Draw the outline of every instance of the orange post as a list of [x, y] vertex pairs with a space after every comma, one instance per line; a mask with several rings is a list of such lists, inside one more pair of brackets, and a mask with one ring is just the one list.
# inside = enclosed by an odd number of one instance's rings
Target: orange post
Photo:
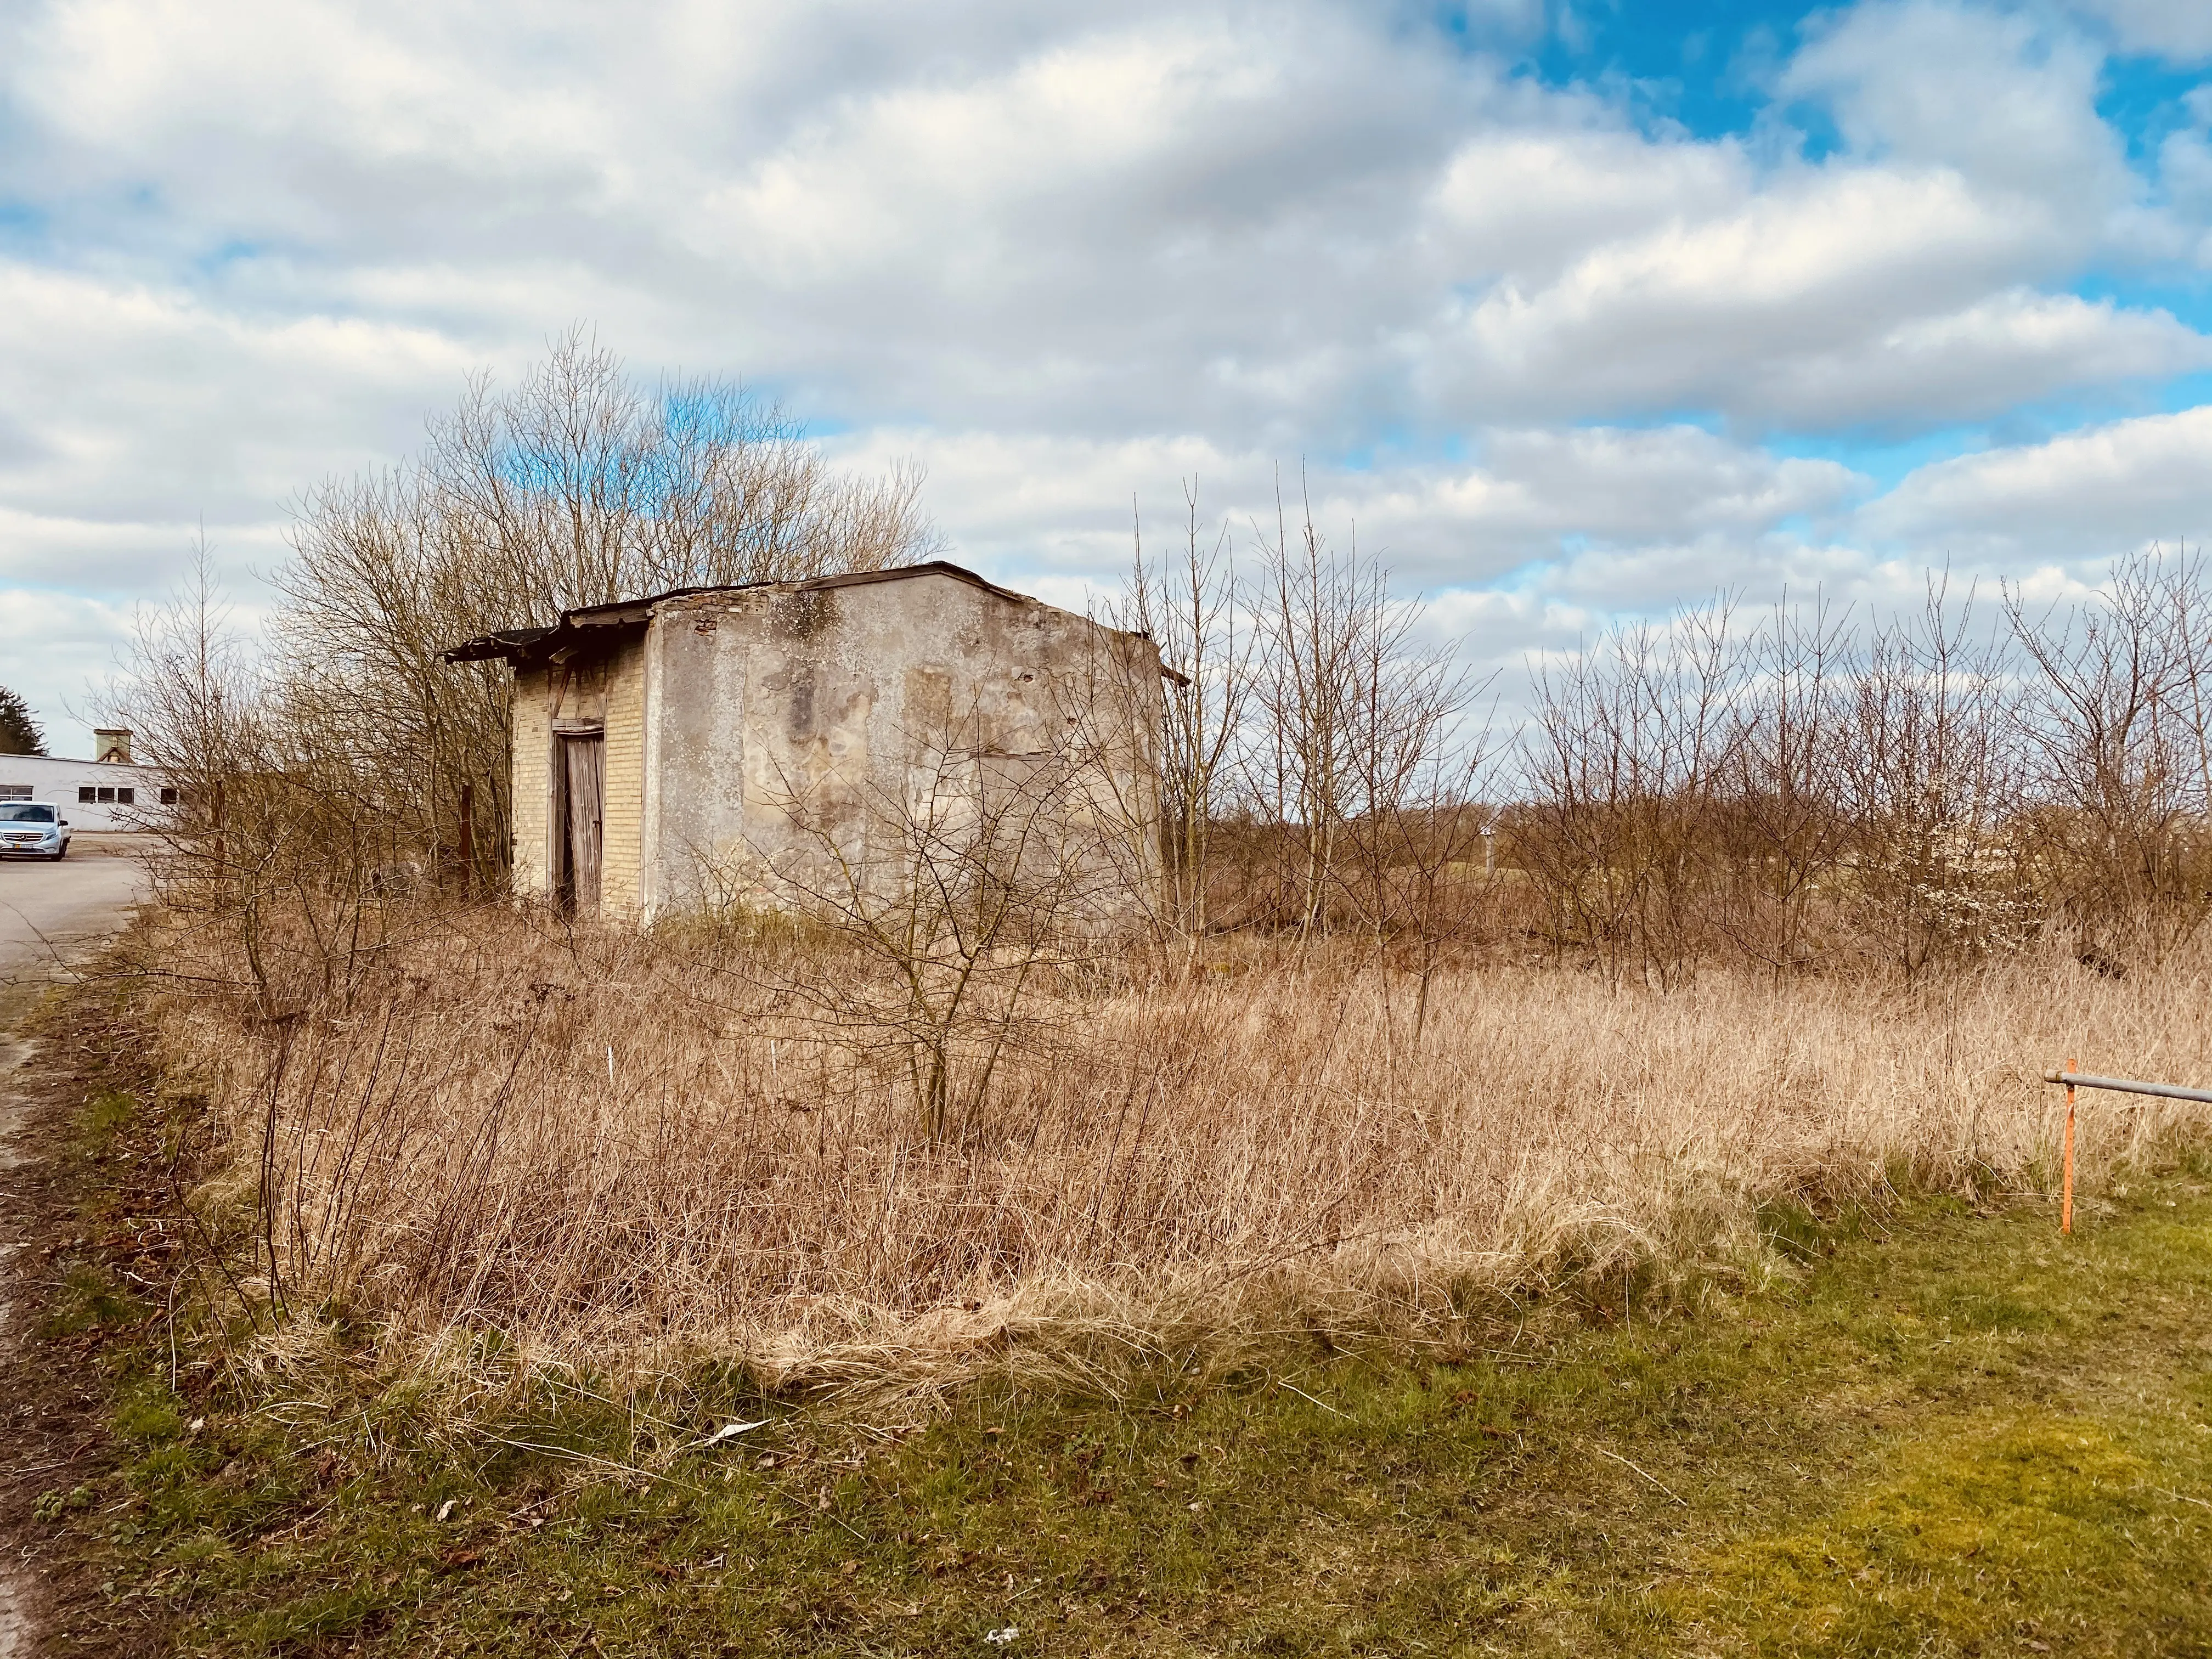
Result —
[[[2062, 1211], [2062, 1234], [2070, 1235], [2072, 1228], [2075, 1119], [2075, 1087], [2070, 1081], [2066, 1087], [2067, 1113], [2064, 1134]], [[2069, 1077], [2076, 1072], [2077, 1060], [2069, 1056], [2066, 1066]]]

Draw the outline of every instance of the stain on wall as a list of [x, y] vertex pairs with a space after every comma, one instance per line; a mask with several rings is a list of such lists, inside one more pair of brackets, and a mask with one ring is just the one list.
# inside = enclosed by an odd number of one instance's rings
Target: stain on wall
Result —
[[1156, 745], [1162, 708], [1158, 653], [1149, 641], [951, 574], [925, 570], [841, 584], [759, 586], [670, 597], [595, 662], [520, 671], [516, 678], [514, 786], [517, 886], [526, 892], [550, 891], [550, 749], [558, 729], [600, 723], [608, 733], [605, 895], [609, 908], [643, 916], [770, 892], [764, 871], [829, 880], [839, 859], [872, 867], [921, 811], [983, 811], [1079, 751], [1088, 774], [1056, 799], [1070, 832], [1125, 842], [1133, 889], [1158, 881]]

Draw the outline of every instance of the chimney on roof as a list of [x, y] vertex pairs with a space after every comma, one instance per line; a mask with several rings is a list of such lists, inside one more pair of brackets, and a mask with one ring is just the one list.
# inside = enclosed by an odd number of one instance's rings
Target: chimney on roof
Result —
[[131, 742], [132, 732], [127, 728], [94, 728], [96, 760], [102, 763], [131, 764], [132, 761]]

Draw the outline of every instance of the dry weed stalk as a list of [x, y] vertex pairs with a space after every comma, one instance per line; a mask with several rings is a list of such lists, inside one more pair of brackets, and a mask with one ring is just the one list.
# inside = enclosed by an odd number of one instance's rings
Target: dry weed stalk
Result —
[[[2175, 955], [2160, 976], [2117, 987], [2049, 952], [2014, 957], [1928, 994], [1712, 974], [1674, 995], [1622, 997], [1588, 974], [1455, 967], [1437, 975], [1419, 1064], [1381, 967], [1322, 951], [1248, 951], [1182, 981], [1056, 982], [1057, 1040], [1012, 1053], [948, 1133], [930, 1134], [910, 1081], [769, 992], [781, 954], [825, 948], [785, 928], [647, 938], [485, 910], [447, 915], [381, 961], [348, 1007], [303, 980], [283, 1037], [240, 1000], [179, 996], [165, 1012], [173, 1052], [210, 1079], [245, 1163], [266, 1160], [271, 1297], [376, 1322], [395, 1362], [496, 1339], [510, 1358], [651, 1375], [711, 1355], [742, 1361], [775, 1386], [944, 1377], [1005, 1364], [1108, 1375], [1137, 1357], [1195, 1350], [1217, 1364], [1300, 1330], [1412, 1340], [1498, 1310], [1504, 1292], [1643, 1257], [1667, 1271], [1764, 1272], [1759, 1206], [1807, 1194], [1843, 1200], [1909, 1181], [1967, 1192], [2040, 1185], [2054, 1120], [2035, 1071], [2049, 1054], [2121, 1054], [2160, 1075], [2212, 1071], [2211, 963]], [[2087, 1182], [2197, 1123], [2168, 1103], [2114, 1104], [2087, 1141]]]

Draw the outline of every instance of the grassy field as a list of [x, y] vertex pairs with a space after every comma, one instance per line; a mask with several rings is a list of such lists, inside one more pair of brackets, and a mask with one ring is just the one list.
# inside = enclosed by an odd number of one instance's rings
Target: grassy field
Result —
[[[1218, 1370], [1305, 1328], [1346, 1344], [1435, 1341], [1519, 1286], [1591, 1279], [1602, 1302], [1623, 1270], [1764, 1272], [1759, 1208], [1807, 1193], [1838, 1206], [1896, 1188], [1981, 1195], [2053, 1186], [2062, 1103], [2039, 1072], [2072, 1053], [2091, 1068], [2182, 1079], [2212, 1073], [2212, 939], [2123, 980], [2102, 976], [2049, 945], [1917, 988], [1875, 976], [1711, 974], [1664, 995], [1611, 990], [1597, 973], [1469, 960], [1437, 971], [1418, 1036], [1413, 975], [1352, 946], [1231, 939], [1189, 977], [1155, 974], [1140, 960], [1037, 981], [1007, 1031], [971, 1030], [950, 1119], [935, 1127], [907, 1071], [908, 1034], [895, 1023], [836, 1018], [786, 992], [788, 976], [873, 971], [848, 951], [747, 929], [644, 934], [490, 907], [415, 916], [355, 977], [326, 979], [296, 950], [272, 1007], [220, 989], [238, 963], [182, 929], [152, 940], [147, 960], [182, 983], [147, 1000], [170, 1087], [209, 1097], [202, 1211], [234, 1218], [273, 1199], [256, 1276], [301, 1306], [343, 1305], [373, 1336], [378, 1368], [441, 1367], [457, 1334], [491, 1331], [537, 1362], [655, 1376], [713, 1353], [792, 1390], [894, 1373], [929, 1384], [1004, 1367], [1009, 1346], [1032, 1372], [1086, 1376], [1128, 1350], [1187, 1354]], [[2132, 1159], [2202, 1139], [2204, 1113], [2176, 1102], [2110, 1100], [2081, 1152], [2088, 1190]]]
[[[94, 1065], [79, 1093], [47, 1222], [42, 1356], [97, 1382], [88, 1458], [38, 1497], [36, 1524], [81, 1563], [59, 1650], [221, 1655], [1116, 1654], [2212, 1654], [2212, 1168], [2188, 1165], [2114, 1184], [2067, 1242], [2041, 1201], [1980, 1212], [1932, 1197], [1825, 1218], [1777, 1209], [1764, 1222], [1799, 1268], [1750, 1294], [1706, 1285], [1680, 1302], [1628, 1279], [1611, 1305], [1529, 1306], [1475, 1350], [1407, 1358], [1286, 1340], [1274, 1360], [1200, 1388], [1168, 1365], [1121, 1399], [966, 1388], [944, 1409], [807, 1411], [700, 1375], [659, 1422], [593, 1401], [588, 1380], [464, 1431], [408, 1386], [337, 1370], [313, 1387], [198, 1365], [169, 1349], [161, 1314], [166, 1246], [144, 1226], [180, 1124]], [[706, 1446], [720, 1425], [761, 1425]]]

